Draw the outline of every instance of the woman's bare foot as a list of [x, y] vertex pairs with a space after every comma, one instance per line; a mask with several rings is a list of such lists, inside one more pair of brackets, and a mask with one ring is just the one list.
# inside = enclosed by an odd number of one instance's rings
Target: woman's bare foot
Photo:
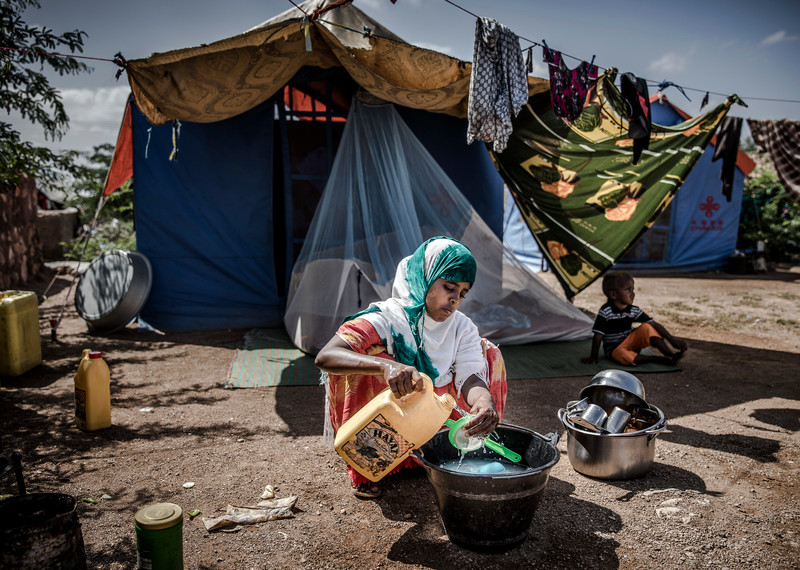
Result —
[[353, 493], [356, 497], [364, 499], [374, 499], [380, 497], [381, 493], [381, 487], [376, 483], [368, 483], [357, 484], [352, 484]]

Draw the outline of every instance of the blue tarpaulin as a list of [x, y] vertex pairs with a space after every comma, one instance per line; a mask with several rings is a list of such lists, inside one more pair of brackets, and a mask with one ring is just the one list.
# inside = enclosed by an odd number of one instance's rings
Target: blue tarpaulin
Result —
[[210, 124], [182, 123], [177, 144], [177, 160], [168, 160], [173, 148], [171, 124], [153, 127], [134, 105], [133, 121], [134, 143], [135, 217], [138, 249], [148, 257], [153, 267], [153, 285], [140, 315], [148, 323], [162, 330], [201, 330], [281, 326], [283, 300], [278, 295], [274, 262], [272, 224], [273, 199], [272, 184], [272, 106], [262, 105], [239, 116]]

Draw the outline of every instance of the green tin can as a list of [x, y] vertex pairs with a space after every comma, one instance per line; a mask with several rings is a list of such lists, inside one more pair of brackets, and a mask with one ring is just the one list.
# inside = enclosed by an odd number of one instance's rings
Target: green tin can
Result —
[[142, 508], [135, 514], [137, 546], [137, 569], [142, 570], [183, 570], [183, 558], [182, 537], [183, 515], [181, 507], [172, 503], [157, 503]]

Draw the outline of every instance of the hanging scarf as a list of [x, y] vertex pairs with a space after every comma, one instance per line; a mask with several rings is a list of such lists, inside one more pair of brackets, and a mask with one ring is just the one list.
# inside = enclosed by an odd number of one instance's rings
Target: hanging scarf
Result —
[[513, 130], [512, 118], [517, 115], [528, 99], [528, 82], [518, 36], [503, 24], [488, 18], [477, 18], [476, 23], [475, 40], [468, 103], [468, 117], [467, 144], [477, 140], [492, 144], [495, 152], [502, 152]]
[[486, 362], [482, 352], [478, 329], [466, 315], [457, 310], [442, 322], [435, 321], [426, 313], [425, 298], [431, 285], [440, 278], [452, 281], [474, 283], [477, 267], [475, 260], [468, 248], [452, 238], [436, 237], [426, 241], [410, 256], [402, 260], [398, 265], [391, 298], [385, 301], [373, 303], [365, 310], [346, 319], [363, 318], [372, 324], [386, 347], [387, 353], [403, 364], [411, 365], [432, 378], [435, 386], [444, 386], [455, 379], [458, 392], [470, 376], [477, 375], [488, 385]]

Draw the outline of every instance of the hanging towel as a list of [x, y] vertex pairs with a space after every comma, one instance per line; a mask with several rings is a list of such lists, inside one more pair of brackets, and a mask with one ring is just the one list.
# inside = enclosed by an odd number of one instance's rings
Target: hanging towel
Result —
[[747, 119], [755, 143], [760, 151], [768, 153], [775, 167], [779, 180], [796, 201], [800, 203], [800, 121], [794, 121], [786, 119], [778, 120], [757, 120]]
[[569, 123], [574, 121], [580, 114], [584, 107], [588, 91], [597, 79], [599, 70], [596, 66], [583, 61], [574, 69], [568, 69], [564, 61], [561, 53], [543, 46], [543, 61], [548, 64], [549, 70], [551, 99], [554, 113]]
[[470, 145], [475, 139], [493, 144], [493, 149], [497, 152], [502, 152], [505, 148], [512, 129], [512, 116], [516, 116], [528, 99], [527, 76], [518, 37], [510, 29], [494, 20], [487, 18], [477, 18], [476, 25], [474, 51], [468, 105], [468, 124], [467, 141]]
[[647, 85], [645, 80], [630, 73], [623, 73], [620, 79], [620, 93], [630, 106], [629, 127], [629, 135], [633, 142], [633, 159], [632, 164], [636, 165], [643, 150], [648, 149], [651, 129], [651, 112]]
[[741, 117], [736, 117], [726, 116], [722, 122], [717, 135], [715, 150], [712, 159], [712, 163], [722, 157], [722, 167], [720, 175], [722, 182], [722, 192], [729, 203], [732, 199], [732, 188], [739, 146], [739, 142], [743, 120]]

